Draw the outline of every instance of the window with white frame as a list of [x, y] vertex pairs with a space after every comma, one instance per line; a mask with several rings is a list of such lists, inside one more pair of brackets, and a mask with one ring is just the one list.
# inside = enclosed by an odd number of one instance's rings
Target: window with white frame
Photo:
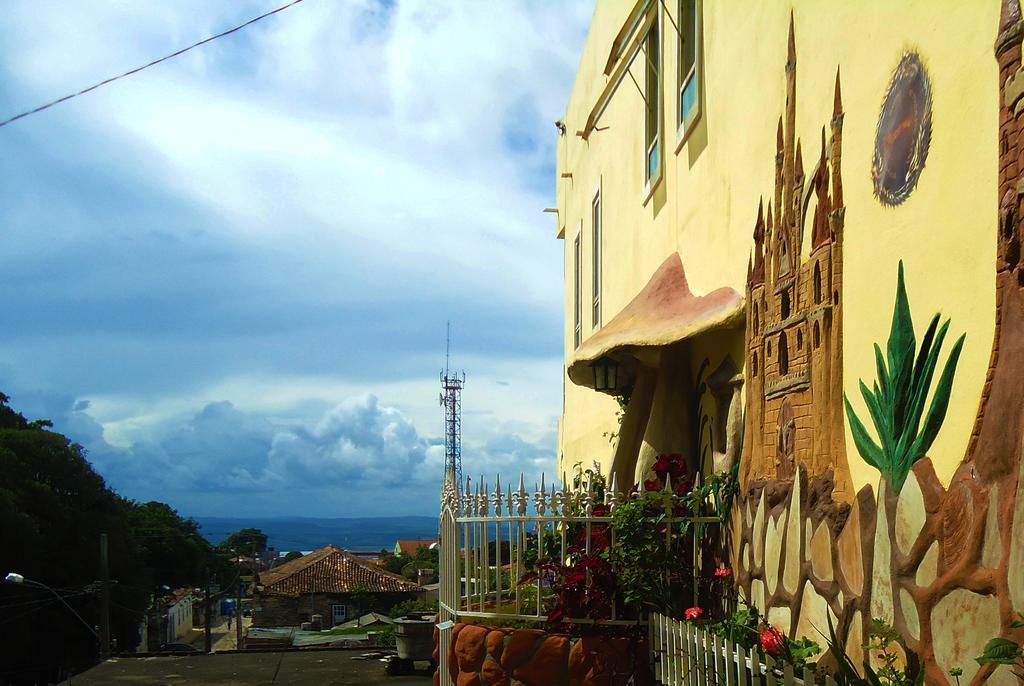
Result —
[[660, 176], [661, 167], [660, 92], [660, 35], [658, 22], [654, 21], [645, 39], [644, 51], [645, 61], [645, 104], [646, 108], [645, 127], [645, 182], [650, 187]]
[[581, 287], [582, 252], [581, 245], [581, 235], [578, 231], [574, 243], [574, 323], [574, 348], [578, 348], [581, 343], [581, 312], [582, 308]]
[[678, 119], [677, 123], [681, 137], [685, 137], [700, 116], [700, 99], [699, 94], [701, 74], [700, 75], [699, 42], [701, 33], [699, 0], [678, 0], [678, 49], [677, 64], [678, 92], [677, 101]]
[[601, 312], [602, 254], [602, 229], [601, 196], [599, 189], [592, 202], [592, 326], [595, 330], [601, 326]]

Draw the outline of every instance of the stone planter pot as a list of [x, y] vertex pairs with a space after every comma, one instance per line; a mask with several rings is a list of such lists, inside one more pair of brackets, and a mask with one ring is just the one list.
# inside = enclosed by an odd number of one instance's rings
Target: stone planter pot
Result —
[[453, 681], [460, 686], [623, 686], [632, 676], [636, 685], [648, 684], [646, 642], [624, 637], [597, 636], [577, 638], [536, 629], [499, 629], [457, 623], [453, 629], [449, 668]]
[[430, 615], [408, 615], [405, 617], [396, 619], [394, 626], [397, 652], [399, 659], [417, 661], [431, 661], [433, 650], [433, 635], [434, 623]]

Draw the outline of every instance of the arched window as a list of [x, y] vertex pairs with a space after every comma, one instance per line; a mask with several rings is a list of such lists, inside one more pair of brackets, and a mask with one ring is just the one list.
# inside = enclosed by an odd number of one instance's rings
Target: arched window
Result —
[[752, 355], [752, 376], [756, 377], [758, 372], [758, 359], [756, 351]]
[[759, 330], [759, 306], [755, 301], [754, 306], [754, 310], [753, 325], [755, 330]]
[[781, 299], [781, 319], [784, 321], [789, 318], [791, 309], [790, 304], [790, 298], [788, 289], [782, 292]]
[[820, 261], [815, 263], [813, 278], [814, 302], [817, 304], [821, 302], [822, 294], [822, 279], [820, 265]]
[[784, 332], [779, 336], [778, 349], [778, 359], [781, 376], [788, 374], [788, 344], [786, 332]]
[[814, 324], [813, 335], [813, 344], [815, 349], [820, 348], [820, 329], [819, 322], [816, 321]]
[[797, 350], [802, 350], [803, 341], [802, 340], [802, 330], [798, 328], [797, 333]]

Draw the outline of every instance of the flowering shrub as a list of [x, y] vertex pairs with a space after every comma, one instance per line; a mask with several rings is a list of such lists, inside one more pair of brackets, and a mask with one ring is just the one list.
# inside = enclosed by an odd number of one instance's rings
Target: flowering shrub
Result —
[[[600, 619], [610, 618], [612, 605], [616, 602], [616, 581], [609, 559], [610, 534], [607, 523], [591, 525], [589, 553], [587, 547], [587, 532], [585, 527], [577, 524], [571, 527], [568, 533], [573, 544], [566, 549], [568, 563], [563, 564], [560, 558], [550, 557], [537, 560], [532, 570], [520, 578], [519, 585], [534, 582], [539, 578], [545, 579], [551, 592], [546, 601], [547, 618], [548, 624], [561, 624], [566, 617]], [[593, 516], [604, 517], [609, 515], [609, 507], [604, 504], [593, 505]], [[544, 549], [555, 550], [557, 545], [552, 531], [552, 537]]]
[[685, 461], [682, 455], [677, 453], [659, 455], [652, 469], [656, 478], [644, 480], [644, 492], [664, 491], [667, 479], [671, 481], [674, 492], [678, 495], [684, 495], [692, 489], [692, 479], [687, 479]]
[[777, 657], [781, 655], [785, 648], [785, 637], [778, 629], [773, 626], [769, 626], [760, 632], [759, 637], [761, 648], [770, 655]]
[[684, 615], [686, 620], [690, 621], [694, 621], [699, 620], [703, 617], [704, 613], [703, 608], [699, 607], [691, 607], [686, 609]]

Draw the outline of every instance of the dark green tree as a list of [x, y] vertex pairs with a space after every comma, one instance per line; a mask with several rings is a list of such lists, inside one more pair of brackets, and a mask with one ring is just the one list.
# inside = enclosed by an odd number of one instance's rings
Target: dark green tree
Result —
[[171, 507], [164, 503], [152, 501], [145, 503], [129, 503], [129, 517], [132, 534], [136, 538], [143, 561], [154, 571], [155, 583], [159, 586], [165, 585], [171, 588], [203, 586], [205, 575], [215, 556], [213, 548], [207, 540], [199, 534], [198, 524], [192, 519], [183, 518]]
[[223, 551], [241, 555], [250, 556], [254, 553], [261, 556], [266, 553], [268, 537], [259, 528], [244, 528], [236, 532], [229, 534], [217, 547]]
[[[98, 583], [100, 533], [108, 534], [110, 576], [116, 581], [111, 590], [111, 634], [120, 649], [134, 649], [153, 585], [151, 573], [142, 560], [129, 528], [128, 503], [116, 495], [88, 463], [83, 448], [51, 429], [48, 421], [31, 422], [8, 406], [8, 397], [0, 392], [0, 523], [0, 574], [14, 572], [52, 588], [90, 625], [99, 625]], [[78, 670], [90, 665], [97, 657], [97, 639], [50, 592], [29, 584], [0, 584], [0, 637], [4, 658], [0, 663], [0, 682], [21, 683], [49, 682], [68, 670]]]

